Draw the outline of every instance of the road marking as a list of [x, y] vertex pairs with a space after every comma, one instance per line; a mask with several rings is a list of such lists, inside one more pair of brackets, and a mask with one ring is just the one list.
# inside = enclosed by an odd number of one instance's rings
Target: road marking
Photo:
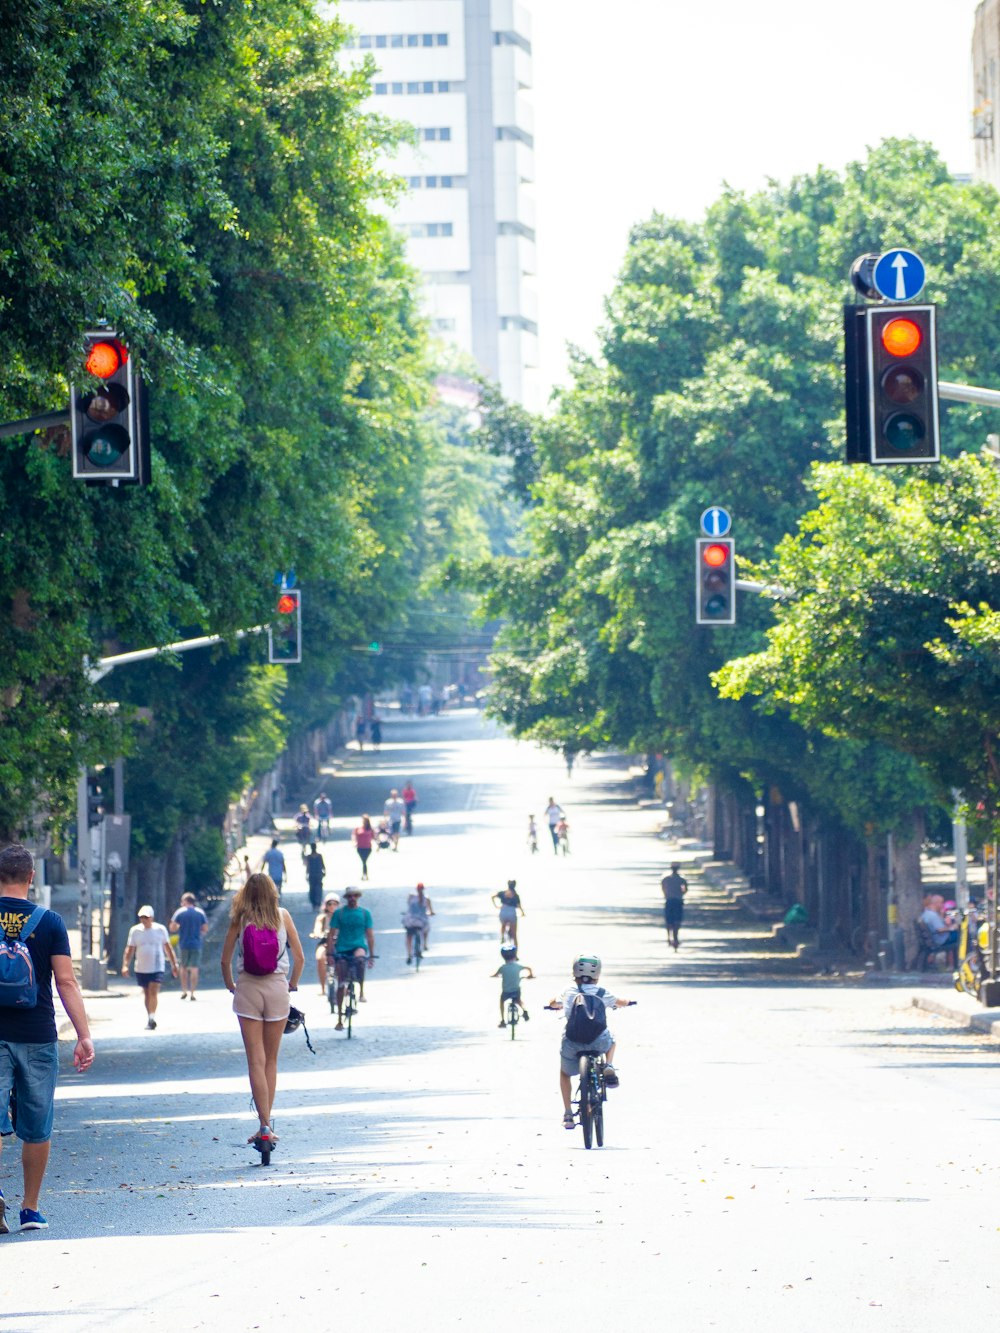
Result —
[[476, 783], [471, 787], [465, 805], [465, 810], [470, 810], [474, 808], [478, 802], [480, 792], [481, 788], [481, 784]]

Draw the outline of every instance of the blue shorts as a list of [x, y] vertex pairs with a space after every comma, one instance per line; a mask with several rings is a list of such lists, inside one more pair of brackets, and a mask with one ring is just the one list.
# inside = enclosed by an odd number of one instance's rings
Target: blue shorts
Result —
[[603, 1033], [590, 1042], [586, 1043], [575, 1042], [563, 1036], [561, 1044], [560, 1053], [560, 1067], [563, 1074], [571, 1077], [577, 1074], [579, 1066], [579, 1054], [584, 1051], [595, 1050], [605, 1054], [614, 1042], [612, 1034], [607, 1028]]
[[144, 988], [151, 984], [162, 984], [165, 979], [165, 971], [149, 972], [141, 972], [135, 971], [135, 976], [136, 984]]
[[51, 1138], [54, 1110], [54, 1094], [58, 1072], [58, 1043], [21, 1043], [0, 1041], [0, 1133], [8, 1134], [13, 1131], [7, 1114], [11, 1089], [15, 1087], [17, 1096], [17, 1114], [16, 1135], [24, 1143], [45, 1143]]

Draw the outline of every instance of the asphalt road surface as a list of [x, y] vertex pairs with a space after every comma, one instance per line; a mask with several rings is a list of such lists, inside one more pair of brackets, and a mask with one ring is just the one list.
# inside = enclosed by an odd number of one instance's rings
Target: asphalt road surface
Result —
[[[996, 1047], [908, 1008], [908, 993], [810, 981], [767, 955], [762, 938], [694, 873], [680, 952], [667, 949], [657, 886], [668, 856], [621, 760], [602, 757], [578, 764], [572, 782], [554, 757], [508, 740], [470, 711], [427, 721], [388, 721], [380, 753], [353, 754], [328, 783], [337, 811], [335, 838], [323, 847], [333, 887], [358, 880], [348, 829], [410, 776], [420, 796], [414, 837], [375, 857], [363, 901], [375, 914], [378, 960], [352, 1042], [337, 1033], [308, 967], [301, 994], [317, 1055], [310, 1055], [300, 1032], [284, 1039], [275, 1120], [281, 1142], [268, 1169], [244, 1143], [254, 1124], [238, 1027], [217, 977], [218, 942], [208, 947], [205, 986], [195, 1006], [166, 989], [157, 1032], [146, 1033], [138, 991], [91, 1003], [99, 1055], [91, 1074], [61, 1079], [52, 1157], [42, 1202], [51, 1230], [1, 1240], [0, 1327], [4, 1330], [174, 1329], [549, 1329], [578, 1326], [748, 1330], [940, 1330], [957, 1320], [990, 1324], [1000, 1245], [996, 1141], [1000, 1108], [1000, 1064]], [[585, 1152], [580, 1132], [563, 1130], [557, 1083], [558, 1018], [542, 1006], [565, 987], [572, 956], [596, 949], [609, 987], [639, 1004], [615, 1016], [622, 1087], [609, 1095], [604, 1149]], [[515, 877], [525, 904], [520, 955], [538, 974], [523, 987], [531, 1017], [513, 1040], [497, 1027], [497, 918], [489, 896]], [[407, 969], [400, 915], [416, 880], [424, 880], [437, 912], [423, 969]], [[540, 819], [549, 794], [566, 807], [573, 854], [529, 853], [524, 834], [529, 811]], [[295, 846], [289, 904], [305, 936], [312, 922]], [[18, 1149], [7, 1146], [0, 1177], [15, 1217], [19, 1185]]]

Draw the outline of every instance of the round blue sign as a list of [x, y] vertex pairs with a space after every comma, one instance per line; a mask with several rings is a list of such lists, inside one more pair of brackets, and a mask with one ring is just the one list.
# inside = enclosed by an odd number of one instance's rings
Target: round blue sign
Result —
[[876, 264], [872, 276], [873, 285], [885, 300], [902, 302], [914, 300], [923, 289], [926, 279], [926, 271], [922, 260], [915, 252], [904, 249], [894, 249], [882, 255]]
[[732, 523], [731, 515], [724, 509], [718, 506], [713, 506], [703, 511], [700, 522], [702, 531], [706, 537], [724, 537], [729, 533]]

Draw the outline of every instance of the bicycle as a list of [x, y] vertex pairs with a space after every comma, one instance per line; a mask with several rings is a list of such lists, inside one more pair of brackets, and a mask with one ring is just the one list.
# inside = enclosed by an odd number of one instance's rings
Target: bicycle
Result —
[[418, 926], [407, 926], [405, 930], [410, 943], [412, 963], [416, 971], [419, 971], [424, 950], [424, 925]]
[[[583, 1134], [585, 1149], [590, 1150], [595, 1139], [599, 1148], [604, 1146], [604, 1103], [607, 1098], [607, 1087], [605, 1079], [606, 1057], [604, 1052], [593, 1050], [579, 1051], [577, 1096], [573, 1101], [573, 1116], [578, 1119]], [[562, 1011], [562, 1005], [548, 1005], [548, 1009]], [[635, 1005], [636, 1001], [630, 1001], [629, 1006]]]
[[[339, 955], [346, 965], [347, 975], [344, 984], [343, 1003], [341, 1011], [346, 1025], [346, 1039], [352, 1039], [353, 1018], [358, 1011], [359, 997], [358, 986], [369, 957], [374, 958], [378, 956], [373, 954], [365, 957]], [[337, 995], [340, 986], [335, 959], [332, 968], [328, 965], [328, 983], [327, 992], [331, 1013], [338, 1013]], [[329, 974], [332, 969], [333, 979]]]
[[517, 1000], [510, 998], [507, 1003], [507, 1014], [506, 1021], [510, 1031], [511, 1041], [515, 1040], [516, 1032], [516, 1027], [520, 1020], [520, 1005]]

